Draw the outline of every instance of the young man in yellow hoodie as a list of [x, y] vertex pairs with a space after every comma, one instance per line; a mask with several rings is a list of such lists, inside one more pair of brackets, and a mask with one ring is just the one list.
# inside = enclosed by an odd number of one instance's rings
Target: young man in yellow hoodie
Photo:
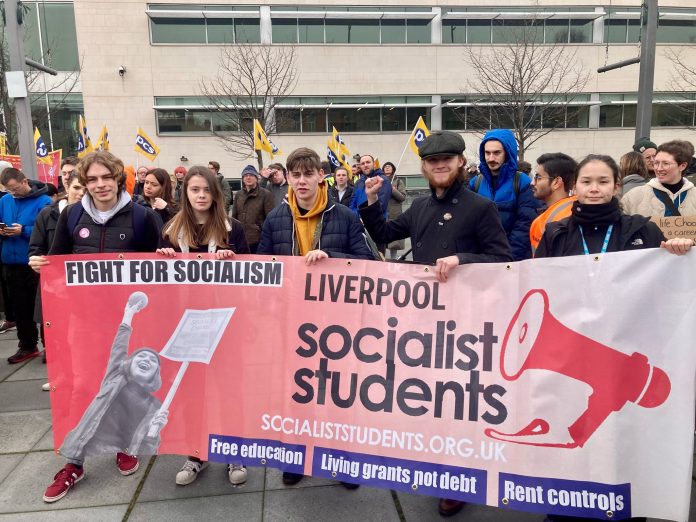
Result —
[[257, 254], [290, 255], [300, 255], [305, 257], [307, 264], [313, 264], [322, 259], [332, 257], [342, 258], [375, 259], [366, 239], [365, 232], [359, 218], [346, 207], [329, 199], [320, 159], [316, 152], [307, 148], [298, 148], [290, 154], [287, 161], [288, 179], [288, 198], [268, 215], [262, 229], [262, 235]]
[[[363, 259], [373, 260], [375, 257], [367, 242], [364, 229], [358, 217], [347, 207], [329, 199], [320, 159], [316, 152], [307, 148], [298, 148], [290, 154], [287, 161], [287, 177], [289, 186], [287, 200], [271, 212], [264, 223], [257, 253], [262, 254], [303, 256], [308, 266], [329, 257]], [[283, 482], [288, 485], [296, 484], [303, 478], [302, 474], [283, 472]], [[351, 490], [358, 485], [343, 483]]]

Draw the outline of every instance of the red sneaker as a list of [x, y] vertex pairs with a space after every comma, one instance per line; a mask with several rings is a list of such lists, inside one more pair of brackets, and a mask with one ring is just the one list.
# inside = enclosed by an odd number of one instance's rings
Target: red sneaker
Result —
[[84, 478], [85, 474], [83, 468], [80, 468], [72, 464], [68, 464], [58, 472], [54, 477], [54, 481], [46, 490], [43, 496], [43, 500], [48, 503], [56, 502], [64, 497], [75, 484]]
[[117, 466], [121, 474], [125, 476], [131, 475], [137, 471], [139, 467], [139, 461], [137, 456], [132, 456], [125, 453], [118, 452], [116, 458]]

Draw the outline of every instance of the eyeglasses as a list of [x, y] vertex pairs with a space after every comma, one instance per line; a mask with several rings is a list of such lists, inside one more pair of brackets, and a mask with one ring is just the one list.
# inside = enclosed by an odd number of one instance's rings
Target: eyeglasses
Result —
[[537, 182], [540, 180], [545, 179], [550, 179], [548, 180], [555, 179], [549, 176], [540, 176], [539, 174], [535, 174], [533, 178], [534, 181]]
[[653, 162], [654, 167], [657, 168], [663, 168], [661, 167], [667, 168], [671, 167], [673, 165], [677, 165], [677, 163], [675, 162]]

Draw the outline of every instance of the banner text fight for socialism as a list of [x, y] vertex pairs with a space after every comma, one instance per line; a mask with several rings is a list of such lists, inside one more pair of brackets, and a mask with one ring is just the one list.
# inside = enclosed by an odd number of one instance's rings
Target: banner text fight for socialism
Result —
[[278, 287], [282, 286], [283, 263], [277, 262], [247, 261], [236, 260], [168, 260], [131, 260], [69, 261], [65, 263], [66, 282], [68, 286], [100, 284], [208, 284], [268, 286]]

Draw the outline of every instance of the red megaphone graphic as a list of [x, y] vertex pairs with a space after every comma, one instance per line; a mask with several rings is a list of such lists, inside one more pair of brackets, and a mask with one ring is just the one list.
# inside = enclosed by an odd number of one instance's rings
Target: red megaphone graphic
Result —
[[484, 432], [491, 438], [515, 443], [539, 446], [571, 448], [582, 447], [611, 413], [620, 410], [629, 401], [646, 408], [652, 408], [661, 405], [669, 396], [671, 385], [669, 378], [663, 370], [650, 364], [646, 356], [639, 353], [626, 355], [567, 328], [550, 313], [548, 296], [545, 291], [537, 289], [527, 292], [507, 328], [500, 354], [500, 370], [505, 380], [514, 381], [526, 370], [537, 369], [558, 373], [588, 384], [593, 390], [589, 398], [587, 408], [568, 428], [571, 442], [547, 441], [541, 436], [550, 432], [549, 423], [542, 418], [536, 418], [516, 433], [505, 433], [489, 428]]

